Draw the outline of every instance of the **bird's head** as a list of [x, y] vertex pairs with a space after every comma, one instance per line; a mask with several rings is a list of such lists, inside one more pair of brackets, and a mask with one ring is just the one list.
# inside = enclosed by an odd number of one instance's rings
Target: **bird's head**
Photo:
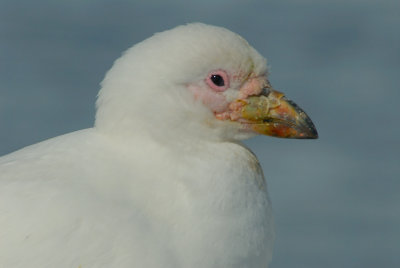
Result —
[[150, 135], [171, 140], [186, 137], [225, 140], [236, 140], [250, 137], [256, 134], [262, 134], [285, 138], [317, 138], [317, 132], [311, 120], [300, 108], [281, 93], [273, 89], [268, 81], [266, 60], [240, 36], [223, 28], [196, 23], [177, 27], [171, 30], [159, 33], [127, 50], [107, 74], [102, 84], [97, 103], [96, 127], [107, 132], [124, 135]]

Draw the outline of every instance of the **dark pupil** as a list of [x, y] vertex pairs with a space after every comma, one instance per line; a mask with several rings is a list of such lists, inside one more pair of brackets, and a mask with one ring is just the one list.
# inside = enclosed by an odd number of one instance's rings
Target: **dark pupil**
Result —
[[224, 82], [223, 78], [219, 75], [212, 75], [211, 78], [212, 82], [217, 86], [221, 87], [224, 86]]

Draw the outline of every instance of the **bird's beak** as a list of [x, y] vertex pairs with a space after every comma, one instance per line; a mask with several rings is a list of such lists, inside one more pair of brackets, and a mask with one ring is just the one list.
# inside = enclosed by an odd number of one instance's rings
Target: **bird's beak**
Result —
[[250, 96], [245, 99], [237, 100], [242, 103], [240, 111], [240, 115], [243, 124], [245, 124], [251, 130], [261, 134], [283, 138], [312, 139], [318, 138], [318, 133], [313, 123], [306, 113], [298, 106], [293, 102], [285, 97], [283, 93], [274, 90], [270, 88], [264, 88], [262, 94], [255, 96]]

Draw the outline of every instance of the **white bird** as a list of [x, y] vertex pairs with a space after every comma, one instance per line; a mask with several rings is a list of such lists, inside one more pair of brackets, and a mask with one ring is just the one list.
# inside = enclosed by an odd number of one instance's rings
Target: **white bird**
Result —
[[186, 267], [267, 267], [271, 257], [274, 237], [271, 207], [264, 178], [258, 160], [239, 140], [259, 134], [293, 138], [317, 138], [317, 133], [311, 121], [304, 112], [280, 93], [272, 89], [267, 79], [266, 60], [240, 36], [223, 28], [196, 23], [178, 27], [155, 35], [127, 50], [106, 75], [97, 99], [97, 112], [94, 127], [63, 135], [25, 148], [0, 158], [0, 267], [11, 268], [23, 267], [37, 268]]

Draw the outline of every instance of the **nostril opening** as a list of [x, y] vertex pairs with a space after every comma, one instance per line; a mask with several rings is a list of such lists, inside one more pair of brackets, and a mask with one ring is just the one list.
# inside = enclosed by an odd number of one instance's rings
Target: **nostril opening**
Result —
[[265, 87], [262, 89], [262, 93], [261, 94], [267, 97], [271, 92], [271, 87]]

